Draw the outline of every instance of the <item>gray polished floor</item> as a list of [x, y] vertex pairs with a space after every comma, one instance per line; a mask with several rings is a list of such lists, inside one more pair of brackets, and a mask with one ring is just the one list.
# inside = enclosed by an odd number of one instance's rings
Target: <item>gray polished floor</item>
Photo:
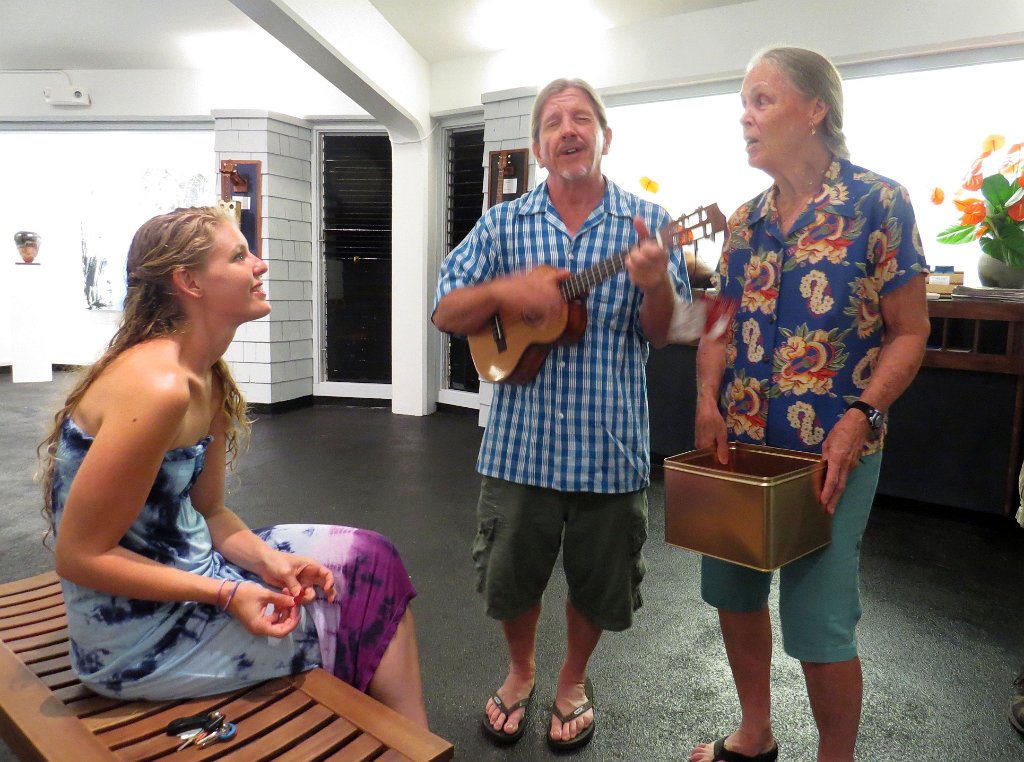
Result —
[[[396, 416], [384, 409], [322, 405], [259, 419], [253, 442], [228, 502], [252, 527], [277, 522], [330, 522], [370, 527], [394, 539], [420, 592], [414, 603], [428, 711], [434, 731], [453, 742], [459, 760], [542, 760], [552, 757], [543, 740], [547, 719], [541, 708], [550, 701], [562, 649], [564, 580], [557, 568], [547, 597], [538, 647], [539, 689], [526, 736], [512, 749], [496, 750], [479, 734], [479, 716], [487, 693], [501, 682], [506, 663], [499, 627], [481, 613], [469, 557], [477, 483], [472, 467], [481, 434], [473, 414], [447, 411], [423, 418]], [[1024, 760], [1024, 742], [1005, 720], [1011, 683], [1024, 658], [1024, 532], [1011, 522], [949, 513], [929, 506], [879, 503], [874, 511], [864, 543], [862, 580], [864, 616], [859, 630], [866, 688], [858, 760]], [[595, 742], [575, 756], [582, 760], [685, 760], [693, 743], [728, 732], [738, 721], [737, 705], [713, 610], [699, 600], [698, 558], [663, 543], [663, 488], [658, 472], [650, 492], [651, 520], [645, 602], [632, 631], [604, 636], [592, 664], [599, 724]], [[32, 481], [36, 446], [69, 378], [61, 373], [52, 384], [12, 384], [10, 375], [0, 374], [0, 582], [51, 569], [51, 556], [41, 545], [38, 487]], [[813, 760], [816, 737], [799, 669], [776, 645], [774, 725], [784, 760]], [[1, 744], [0, 759], [13, 759]]]

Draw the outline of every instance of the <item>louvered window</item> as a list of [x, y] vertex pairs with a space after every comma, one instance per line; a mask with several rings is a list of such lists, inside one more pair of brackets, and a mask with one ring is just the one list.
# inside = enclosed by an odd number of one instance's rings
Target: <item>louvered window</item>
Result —
[[[447, 253], [456, 247], [470, 231], [481, 215], [483, 204], [483, 165], [484, 131], [481, 127], [468, 130], [451, 131], [448, 138], [447, 237]], [[449, 337], [447, 356], [447, 384], [450, 389], [475, 392], [479, 391], [479, 380], [470, 355], [467, 341], [461, 337]]]
[[325, 318], [326, 380], [344, 382], [391, 383], [392, 209], [392, 162], [390, 141], [387, 136], [324, 135], [322, 151], [322, 235], [325, 272]]

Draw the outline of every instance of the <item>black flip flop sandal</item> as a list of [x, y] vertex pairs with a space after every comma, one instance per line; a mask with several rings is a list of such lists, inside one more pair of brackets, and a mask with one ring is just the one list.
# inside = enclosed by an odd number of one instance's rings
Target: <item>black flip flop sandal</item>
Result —
[[778, 756], [778, 747], [777, 743], [773, 748], [765, 752], [751, 756], [742, 754], [725, 748], [725, 742], [726, 738], [722, 737], [715, 741], [713, 747], [714, 755], [711, 762], [775, 762]]
[[594, 693], [591, 681], [587, 677], [584, 689], [587, 700], [582, 704], [565, 715], [558, 710], [556, 702], [552, 703], [551, 712], [552, 716], [557, 717], [563, 725], [567, 722], [576, 719], [592, 708], [595, 712], [595, 718], [589, 725], [573, 738], [565, 741], [553, 739], [550, 734], [550, 726], [546, 734], [548, 744], [551, 749], [557, 751], [570, 751], [580, 748], [590, 742], [595, 734], [596, 724], [596, 709], [593, 702]]
[[503, 729], [495, 730], [485, 711], [482, 720], [482, 727], [490, 739], [498, 745], [510, 745], [516, 743], [524, 734], [529, 714], [529, 707], [536, 688], [535, 684], [527, 697], [516, 702], [512, 705], [507, 707], [496, 692], [490, 698], [501, 713], [505, 714], [506, 722], [513, 712], [521, 708], [525, 709], [523, 715], [515, 732], [507, 734]]

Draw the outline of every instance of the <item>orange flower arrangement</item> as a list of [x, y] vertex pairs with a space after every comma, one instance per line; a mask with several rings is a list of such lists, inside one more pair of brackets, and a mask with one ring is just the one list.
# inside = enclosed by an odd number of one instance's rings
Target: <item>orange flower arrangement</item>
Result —
[[[953, 196], [952, 202], [960, 214], [960, 222], [939, 233], [937, 239], [940, 243], [957, 244], [978, 240], [984, 253], [1012, 267], [1024, 267], [1024, 170], [1024, 143], [1015, 143], [1003, 152], [1006, 141], [1003, 135], [990, 135], [984, 140], [981, 154], [972, 164], [960, 187]], [[946, 199], [942, 188], [935, 188], [931, 197], [932, 203], [941, 204]]]

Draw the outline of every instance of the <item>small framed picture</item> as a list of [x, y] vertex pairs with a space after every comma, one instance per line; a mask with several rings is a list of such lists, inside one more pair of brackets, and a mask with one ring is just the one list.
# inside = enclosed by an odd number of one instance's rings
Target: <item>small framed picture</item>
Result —
[[529, 148], [490, 151], [488, 159], [488, 206], [492, 206], [503, 201], [508, 201], [519, 197], [527, 191], [527, 178], [529, 163]]

